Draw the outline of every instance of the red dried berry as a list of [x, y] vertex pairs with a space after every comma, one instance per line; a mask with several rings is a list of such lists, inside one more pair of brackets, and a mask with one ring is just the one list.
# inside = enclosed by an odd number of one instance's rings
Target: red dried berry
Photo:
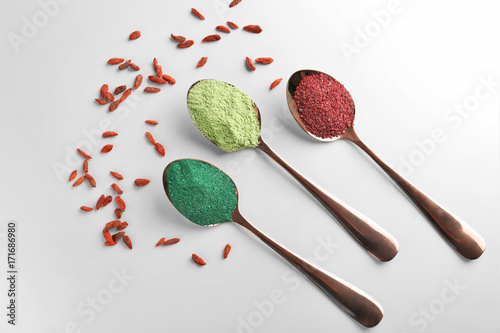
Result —
[[85, 176], [81, 176], [83, 177], [78, 178], [73, 185], [73, 187], [80, 185], [85, 180]]
[[182, 36], [178, 35], [180, 36], [174, 36], [176, 35], [171, 34], [171, 38], [175, 41], [181, 43], [186, 41], [186, 38]]
[[140, 31], [135, 31], [131, 33], [129, 37], [129, 40], [135, 40], [139, 38], [140, 36], [141, 38], [141, 34]]
[[119, 219], [120, 219], [122, 215], [122, 211], [118, 208], [116, 208], [114, 212], [116, 217]]
[[96, 210], [99, 210], [102, 206], [103, 202], [104, 202], [106, 197], [105, 197], [103, 193], [99, 198], [96, 204]]
[[248, 25], [243, 27], [243, 30], [245, 30], [252, 33], [257, 33], [257, 34], [262, 32], [262, 28], [258, 25]]
[[113, 148], [113, 145], [109, 144], [108, 144], [104, 146], [103, 147], [101, 150], [102, 153], [106, 153], [110, 152]]
[[120, 104], [120, 103], [119, 99], [118, 101], [113, 101], [115, 102], [111, 103], [108, 109], [109, 112], [112, 112], [116, 110]]
[[240, 27], [234, 23], [235, 22], [227, 21], [228, 26], [229, 26], [233, 29], [237, 29]]
[[123, 180], [123, 176], [117, 172], [111, 171], [110, 170], [110, 174], [117, 179], [122, 180]]
[[221, 39], [221, 36], [217, 34], [212, 34], [214, 35], [209, 35], [204, 38], [203, 38], [202, 42], [210, 42], [217, 41]]
[[122, 239], [126, 246], [130, 249], [134, 248], [132, 247], [132, 243], [129, 237], [130, 236], [124, 235]]
[[177, 45], [177, 48], [187, 48], [191, 47], [194, 43], [194, 41], [192, 40], [187, 40], [187, 41], [180, 43]]
[[220, 25], [216, 27], [216, 30], [227, 33], [230, 33], [230, 31], [227, 27]]
[[114, 191], [118, 194], [120, 195], [123, 194], [123, 190], [115, 183], [114, 182], [111, 186]]
[[107, 101], [103, 99], [100, 99], [96, 98], [95, 100], [98, 104], [103, 105], [107, 104]]
[[112, 236], [113, 241], [116, 242], [122, 238], [123, 238], [126, 233], [124, 232], [119, 232], [113, 235]]
[[113, 246], [117, 244], [117, 242], [110, 242], [112, 243], [108, 242], [105, 242], [104, 245], [107, 246]]
[[140, 73], [136, 78], [134, 84], [134, 90], [138, 89], [142, 83], [143, 77]]
[[146, 87], [144, 90], [145, 93], [156, 93], [161, 91], [161, 89], [156, 87]]
[[206, 63], [208, 58], [206, 57], [202, 57], [199, 61], [197, 65], [197, 68], [203, 67]]
[[100, 94], [102, 98], [102, 99], [106, 99], [107, 97], [107, 92], [109, 88], [110, 87], [106, 84], [103, 84], [100, 90]]
[[77, 170], [75, 170], [70, 174], [69, 179], [68, 181], [70, 182], [75, 178], [77, 174]]
[[86, 206], [81, 206], [80, 208], [82, 211], [89, 212], [93, 210], [93, 208]]
[[119, 208], [123, 211], [125, 211], [126, 207], [126, 205], [122, 198], [120, 196], [116, 196], [115, 199], [115, 201]]
[[162, 78], [166, 81], [171, 85], [174, 85], [176, 82], [176, 80], [172, 77], [166, 74], [164, 74], [163, 73]]
[[281, 83], [283, 79], [281, 78], [279, 78], [272, 82], [271, 87], [270, 85], [270, 90], [274, 89], [277, 85]]
[[155, 246], [157, 247], [161, 245], [162, 245], [165, 240], [165, 238], [161, 238], [157, 243]]
[[178, 243], [181, 240], [178, 238], [174, 238], [167, 240], [163, 242], [163, 245], [166, 246]]
[[140, 69], [141, 68], [137, 65], [133, 63], [131, 63], [129, 67], [133, 70], [135, 71], [139, 71]]
[[155, 146], [156, 142], [152, 134], [148, 132], [146, 132], [146, 136], [149, 141], [153, 146], [154, 144]]
[[231, 250], [231, 246], [230, 244], [226, 244], [226, 245], [223, 252], [223, 257], [226, 259], [227, 258], [229, 253]]
[[121, 103], [131, 94], [132, 90], [132, 88], [130, 88], [126, 90], [121, 97], [119, 101]]
[[263, 64], [271, 64], [274, 60], [273, 58], [269, 57], [262, 57], [255, 59], [255, 62]]
[[112, 240], [112, 237], [109, 232], [106, 228], [103, 231], [103, 237], [104, 237], [106, 241], [105, 246], [107, 242], [109, 245], [106, 246], [111, 246], [116, 244], [117, 243]]
[[169, 83], [165, 80], [163, 78], [151, 75], [149, 75], [148, 78], [151, 82], [159, 84], [166, 84]]
[[191, 12], [197, 17], [202, 20], [205, 20], [205, 18], [199, 11], [194, 8], [191, 8]]
[[136, 187], [142, 187], [150, 183], [150, 180], [146, 179], [136, 179], [134, 182]]
[[256, 68], [252, 61], [249, 57], [246, 57], [246, 62], [247, 66], [250, 71], [255, 71], [256, 69]]
[[116, 87], [114, 91], [114, 94], [117, 95], [121, 93], [127, 89], [126, 86], [127, 85], [122, 85], [117, 87]]
[[158, 125], [158, 121], [152, 120], [145, 120], [145, 124], [146, 123], [150, 125]]
[[156, 150], [158, 154], [162, 156], [163, 158], [165, 155], [165, 149], [163, 145], [162, 145], [158, 142], [156, 142], [155, 147]]
[[84, 176], [85, 178], [88, 182], [90, 186], [95, 188], [96, 186], [96, 182], [94, 178], [88, 173], [87, 172]]
[[92, 159], [92, 157], [84, 151], [79, 148], [77, 148], [77, 151], [80, 155], [86, 159]]
[[103, 131], [102, 137], [105, 138], [113, 137], [118, 135], [118, 133], [113, 131], [105, 131], [104, 133]]
[[241, 2], [243, 0], [233, 0], [229, 5], [230, 8], [235, 6]]
[[116, 65], [121, 63], [125, 60], [122, 58], [112, 58], [108, 60], [107, 63], [111, 65]]
[[122, 230], [126, 228], [127, 228], [128, 224], [127, 222], [122, 222], [118, 221], [119, 226], [118, 224], [117, 229], [118, 230]]
[[120, 65], [119, 68], [119, 70], [123, 70], [129, 67], [131, 63], [131, 59], [128, 60]]
[[197, 255], [193, 253], [192, 256], [192, 260], [197, 264], [200, 266], [202, 266], [206, 265], [206, 263], [202, 258]]
[[104, 202], [103, 200], [102, 207], [108, 206], [107, 205], [112, 202], [113, 199], [112, 196], [108, 195], [110, 196], [105, 197]]
[[112, 96], [114, 95], [110, 93], [112, 92], [106, 91], [106, 99], [110, 102], [114, 102], [115, 100], [114, 96]]
[[84, 173], [88, 173], [88, 160], [84, 160], [82, 170], [83, 168]]

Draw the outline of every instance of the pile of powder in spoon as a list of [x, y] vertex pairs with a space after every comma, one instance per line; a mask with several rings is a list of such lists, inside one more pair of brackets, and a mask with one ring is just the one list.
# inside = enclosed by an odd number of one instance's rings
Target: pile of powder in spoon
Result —
[[295, 93], [294, 100], [297, 104], [298, 112], [303, 123], [309, 132], [318, 137], [325, 138], [323, 139], [337, 137], [345, 133], [346, 129], [352, 126], [354, 121], [355, 111], [354, 103], [349, 93], [342, 84], [327, 75], [321, 74], [308, 75], [300, 81]]

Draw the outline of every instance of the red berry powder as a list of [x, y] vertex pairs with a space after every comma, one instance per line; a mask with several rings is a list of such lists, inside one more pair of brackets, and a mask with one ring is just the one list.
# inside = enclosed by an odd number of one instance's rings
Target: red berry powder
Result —
[[325, 139], [330, 138], [337, 137], [345, 133], [346, 129], [352, 126], [354, 121], [355, 111], [354, 103], [351, 96], [342, 84], [327, 75], [321, 74], [315, 74], [304, 77], [300, 82], [295, 92], [294, 99], [297, 105], [300, 117], [307, 130], [315, 136]]

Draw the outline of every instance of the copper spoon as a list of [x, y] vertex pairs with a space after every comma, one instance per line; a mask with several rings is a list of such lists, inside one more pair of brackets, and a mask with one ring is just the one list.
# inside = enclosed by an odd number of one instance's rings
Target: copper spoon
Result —
[[[322, 189], [295, 169], [274, 152], [263, 140], [261, 136], [259, 138], [259, 145], [255, 147], [265, 153], [280, 165], [305, 187], [337, 220], [362, 247], [377, 259], [384, 262], [389, 261], [397, 254], [399, 249], [397, 241], [386, 231], [374, 222]], [[254, 107], [259, 123], [259, 128], [261, 125], [261, 117], [259, 109], [254, 102]], [[188, 97], [191, 90], [195, 85], [203, 80], [193, 83], [188, 92]]]
[[[360, 290], [346, 282], [326, 272], [320, 268], [308, 262], [292, 252], [263, 233], [247, 221], [240, 213], [237, 204], [231, 216], [232, 221], [221, 221], [221, 223], [209, 225], [216, 226], [226, 222], [233, 222], [247, 229], [278, 253], [304, 275], [345, 312], [355, 320], [365, 327], [372, 327], [377, 325], [383, 317], [383, 309], [377, 302]], [[170, 163], [165, 169], [163, 175], [163, 182], [165, 191], [169, 199], [175, 207], [174, 202], [170, 196], [168, 177], [169, 168], [176, 163], [183, 160], [177, 160]], [[196, 160], [214, 168], [216, 167], [206, 162], [202, 161]], [[234, 183], [228, 175], [222, 172], [230, 181]], [[236, 188], [236, 195], [238, 199], [238, 191]], [[191, 187], [190, 190], [195, 188]]]
[[329, 139], [317, 137], [308, 130], [301, 119], [294, 98], [295, 92], [301, 80], [307, 76], [317, 74], [329, 75], [320, 71], [312, 70], [301, 70], [294, 73], [288, 81], [286, 91], [288, 106], [293, 116], [302, 129], [311, 136], [317, 140], [330, 142], [339, 139], [346, 139], [354, 143], [372, 158], [397, 184], [416, 206], [426, 217], [437, 230], [450, 244], [459, 254], [468, 259], [478, 259], [484, 251], [485, 247], [485, 241], [478, 233], [467, 224], [438, 204], [412, 184], [401, 176], [361, 141], [351, 125], [343, 135]]

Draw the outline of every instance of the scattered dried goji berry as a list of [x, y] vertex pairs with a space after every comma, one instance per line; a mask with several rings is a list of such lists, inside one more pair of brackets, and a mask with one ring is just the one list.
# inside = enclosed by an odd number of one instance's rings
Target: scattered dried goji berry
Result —
[[86, 159], [92, 159], [92, 157], [84, 151], [79, 148], [77, 148], [77, 151], [80, 155]]
[[134, 84], [134, 90], [138, 89], [142, 83], [143, 77], [140, 73], [136, 78]]
[[105, 197], [103, 193], [99, 198], [96, 204], [96, 210], [99, 210], [102, 206], [103, 202], [104, 202], [106, 197]]
[[230, 33], [230, 31], [227, 27], [220, 25], [216, 27], [216, 30], [227, 33]]
[[145, 93], [156, 93], [161, 91], [161, 89], [156, 87], [146, 87], [144, 90]]
[[146, 132], [146, 136], [149, 141], [153, 146], [154, 144], [155, 146], [156, 142], [152, 134], [148, 132]]
[[281, 83], [283, 79], [281, 78], [279, 78], [272, 82], [271, 87], [270, 85], [270, 90], [274, 89], [277, 85]]
[[235, 6], [241, 2], [243, 0], [233, 0], [229, 5], [230, 8]]
[[187, 48], [191, 47], [194, 43], [194, 41], [192, 40], [187, 40], [187, 41], [179, 43], [177, 46], [177, 48]]
[[89, 212], [93, 210], [93, 208], [86, 206], [81, 206], [80, 208], [82, 211]]
[[116, 217], [119, 219], [120, 219], [122, 215], [122, 211], [118, 208], [116, 208], [114, 212]]
[[123, 190], [115, 183], [114, 182], [111, 186], [114, 191], [118, 194], [120, 195], [123, 194]]
[[178, 243], [181, 240], [178, 238], [174, 238], [167, 240], [163, 242], [163, 245], [166, 246]]
[[149, 75], [148, 78], [151, 82], [159, 84], [166, 84], [169, 83], [165, 80], [163, 78], [152, 75]]
[[247, 66], [250, 71], [255, 71], [256, 69], [256, 68], [252, 61], [249, 57], [246, 57], [246, 62]]
[[123, 176], [117, 172], [111, 171], [110, 170], [110, 174], [117, 179], [122, 180], [123, 180]]
[[84, 172], [84, 173], [88, 173], [88, 161], [86, 158], [83, 163], [83, 167], [82, 168]]
[[119, 232], [113, 235], [112, 236], [113, 241], [115, 242], [121, 239], [126, 233], [124, 232]]
[[116, 101], [115, 101], [110, 104], [109, 109], [108, 107], [109, 112], [112, 112], [116, 110], [120, 104], [120, 100]]
[[227, 21], [228, 26], [229, 26], [233, 29], [237, 29], [240, 27], [234, 23], [235, 22]]
[[106, 92], [108, 91], [109, 87], [107, 84], [103, 84], [100, 90], [100, 94], [102, 98], [102, 99], [106, 99], [107, 98], [107, 94]]
[[127, 228], [128, 224], [127, 222], [122, 222], [118, 221], [119, 223], [118, 227], [117, 225], [117, 230], [122, 230], [126, 228]]
[[142, 187], [150, 183], [150, 180], [146, 179], [139, 179], [141, 178], [134, 180], [135, 186], [140, 187]]
[[199, 61], [197, 65], [197, 68], [203, 67], [206, 63], [208, 58], [206, 57], [202, 57]]
[[172, 34], [171, 33], [171, 38], [175, 41], [181, 43], [186, 41], [186, 38], [183, 36], [176, 36]]
[[103, 200], [102, 207], [108, 206], [107, 205], [112, 202], [113, 199], [111, 195], [110, 195], [106, 197], [105, 196], [104, 202]]
[[126, 205], [122, 198], [120, 196], [116, 196], [115, 199], [115, 201], [119, 208], [123, 211], [125, 211], [126, 207]]
[[119, 70], [123, 70], [129, 67], [131, 63], [131, 59], [128, 60], [120, 65], [119, 68]]
[[113, 148], [113, 145], [109, 144], [108, 144], [104, 146], [103, 147], [101, 150], [102, 153], [106, 153], [110, 152]]
[[171, 85], [174, 85], [176, 82], [176, 80], [172, 77], [166, 74], [163, 74], [162, 77], [165, 80]]
[[121, 97], [119, 101], [121, 103], [131, 94], [132, 90], [132, 88], [130, 88], [126, 90]]
[[81, 176], [83, 177], [78, 178], [73, 185], [73, 187], [80, 185], [85, 179], [85, 176]]
[[243, 27], [243, 30], [245, 30], [252, 33], [260, 33], [262, 32], [262, 28], [258, 25], [248, 25]]
[[159, 155], [163, 156], [164, 158], [165, 154], [165, 149], [163, 145], [162, 145], [158, 142], [155, 143], [155, 148]]
[[135, 71], [139, 71], [140, 69], [141, 68], [137, 65], [133, 63], [131, 63], [129, 67], [133, 70]]
[[263, 64], [271, 64], [274, 60], [273, 58], [269, 57], [262, 57], [255, 59], [255, 62]]
[[226, 244], [226, 245], [223, 252], [223, 257], [226, 259], [227, 258], [229, 253], [231, 249], [231, 245], [230, 244]]
[[202, 20], [205, 20], [205, 18], [199, 11], [194, 8], [191, 8], [191, 11], [194, 15]]
[[123, 85], [116, 87], [114, 91], [114, 94], [117, 95], [123, 92], [127, 89], [126, 85]]
[[139, 38], [140, 36], [141, 38], [141, 34], [140, 31], [135, 31], [131, 33], [129, 37], [130, 40], [135, 40]]
[[162, 245], [165, 240], [165, 238], [161, 238], [157, 243], [155, 246], [157, 247], [161, 245]]
[[130, 236], [124, 235], [122, 239], [126, 246], [130, 249], [132, 249], [132, 243], [129, 237]]
[[112, 96], [114, 95], [110, 93], [112, 92], [106, 91], [106, 99], [110, 102], [114, 102], [115, 100], [114, 96]]
[[146, 123], [150, 125], [158, 125], [158, 121], [152, 120], [145, 120], [145, 124]]
[[206, 265], [206, 263], [202, 258], [197, 255], [193, 253], [192, 256], [192, 260], [197, 264], [200, 266], [202, 266]]
[[202, 42], [210, 42], [217, 41], [221, 39], [221, 36], [217, 34], [212, 34], [214, 35], [209, 35], [204, 38], [203, 38]]
[[118, 133], [113, 131], [105, 131], [104, 133], [103, 131], [102, 137], [105, 138], [113, 137], [118, 135]]
[[107, 101], [103, 99], [100, 99], [96, 98], [95, 100], [98, 104], [103, 105], [107, 104]]
[[92, 176], [88, 173], [87, 172], [84, 176], [88, 182], [90, 186], [95, 188], [96, 186], [96, 182], [93, 176]]
[[69, 177], [69, 180], [68, 181], [70, 182], [75, 178], [77, 174], [77, 170], [76, 170], [72, 171], [72, 172]]
[[116, 65], [121, 63], [125, 60], [122, 58], [112, 58], [108, 60], [107, 63], [111, 65]]

